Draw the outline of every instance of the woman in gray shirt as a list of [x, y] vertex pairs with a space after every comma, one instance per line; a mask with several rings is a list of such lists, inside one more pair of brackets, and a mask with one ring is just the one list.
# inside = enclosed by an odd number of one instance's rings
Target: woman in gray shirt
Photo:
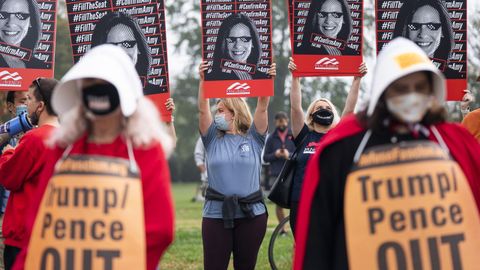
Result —
[[[204, 98], [204, 73], [208, 69], [207, 62], [202, 62], [199, 67], [200, 81], [198, 97], [199, 117], [199, 128], [207, 155], [207, 170], [209, 174], [209, 186], [203, 211], [202, 232], [204, 255], [204, 269], [227, 269], [232, 251], [235, 269], [254, 269], [258, 252], [266, 230], [267, 215], [260, 187], [261, 155], [268, 126], [268, 110], [269, 97], [259, 97], [253, 119], [246, 102], [241, 98], [226, 98], [218, 100], [214, 119], [210, 112], [210, 104], [208, 99]], [[269, 69], [269, 75], [275, 76], [275, 64]]]

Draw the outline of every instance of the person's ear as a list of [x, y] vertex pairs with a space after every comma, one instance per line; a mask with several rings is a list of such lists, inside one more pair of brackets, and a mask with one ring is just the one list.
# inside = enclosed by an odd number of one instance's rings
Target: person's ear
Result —
[[37, 106], [37, 112], [38, 110], [40, 114], [42, 114], [40, 113], [46, 110], [46, 105], [44, 101], [40, 101], [39, 104], [38, 108]]

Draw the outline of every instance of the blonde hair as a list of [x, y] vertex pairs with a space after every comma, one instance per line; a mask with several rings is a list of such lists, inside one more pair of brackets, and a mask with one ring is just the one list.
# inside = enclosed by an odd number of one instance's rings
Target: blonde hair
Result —
[[[173, 140], [166, 130], [165, 126], [161, 121], [157, 110], [153, 103], [143, 96], [138, 99], [136, 111], [130, 117], [124, 118], [122, 134], [126, 140], [130, 140], [135, 148], [146, 148], [156, 141], [160, 143], [167, 158], [173, 150]], [[72, 144], [81, 137], [84, 133], [88, 131], [90, 124], [84, 107], [81, 103], [68, 111], [64, 114], [59, 116], [60, 120], [60, 127], [54, 133], [48, 142], [48, 145], [53, 146], [57, 145], [61, 147], [66, 147]]]
[[235, 130], [243, 135], [247, 133], [251, 125], [253, 120], [252, 115], [249, 108], [247, 103], [246, 103], [245, 99], [241, 98], [222, 98], [217, 101], [217, 106], [219, 102], [223, 102], [223, 103], [228, 110], [232, 112], [234, 117], [233, 126]]
[[340, 121], [340, 117], [336, 108], [331, 101], [325, 98], [320, 98], [315, 100], [309, 105], [309, 106], [306, 113], [305, 122], [309, 129], [312, 130], [314, 129], [314, 124], [312, 115], [314, 112], [315, 107], [317, 103], [317, 102], [321, 101], [325, 102], [329, 105], [332, 110], [333, 116], [334, 116], [333, 121], [331, 125], [331, 129], [332, 128]]

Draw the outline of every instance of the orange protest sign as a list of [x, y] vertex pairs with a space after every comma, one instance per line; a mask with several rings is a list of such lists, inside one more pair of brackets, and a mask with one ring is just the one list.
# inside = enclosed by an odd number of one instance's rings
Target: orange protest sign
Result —
[[374, 147], [366, 150], [352, 172], [348, 176], [345, 192], [345, 224], [349, 265], [350, 269], [473, 269], [478, 267], [477, 256], [480, 246], [480, 221], [478, 211], [466, 178], [457, 163], [451, 160], [439, 146], [431, 142], [412, 142], [403, 144]]
[[143, 199], [140, 179], [128, 171], [128, 160], [99, 157], [77, 156], [68, 157], [58, 166], [55, 174], [50, 181], [41, 202], [34, 225], [24, 269], [146, 269], [146, 253]]

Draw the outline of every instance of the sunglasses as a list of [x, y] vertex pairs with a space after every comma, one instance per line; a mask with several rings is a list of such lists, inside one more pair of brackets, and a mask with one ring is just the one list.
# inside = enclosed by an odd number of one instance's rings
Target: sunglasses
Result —
[[334, 18], [339, 18], [343, 16], [343, 13], [341, 12], [325, 12], [321, 11], [317, 13], [320, 18], [325, 18], [329, 16], [327, 15], [331, 15]]
[[38, 101], [42, 101], [46, 103], [47, 103], [46, 99], [45, 98], [45, 94], [43, 92], [41, 85], [41, 81], [43, 78], [39, 77], [41, 78], [38, 78], [34, 80], [34, 84], [36, 84], [37, 88], [38, 91], [37, 91], [41, 99], [41, 100]]
[[4, 11], [0, 11], [0, 20], [4, 20], [8, 18], [10, 18], [11, 15], [14, 15], [17, 19], [22, 20], [28, 20], [26, 19], [30, 18], [30, 14], [27, 13], [17, 12], [12, 13]]
[[410, 31], [417, 31], [421, 29], [423, 25], [427, 27], [427, 29], [434, 31], [432, 30], [437, 30], [443, 25], [440, 23], [411, 23], [407, 24], [407, 26]]
[[248, 36], [242, 36], [238, 37], [227, 37], [226, 40], [228, 43], [234, 43], [239, 41], [239, 40], [244, 43], [250, 42], [252, 39], [252, 37]]
[[125, 48], [128, 49], [132, 48], [137, 45], [137, 41], [133, 40], [129, 41], [131, 40], [125, 40], [127, 41], [115, 42], [108, 42], [108, 44], [117, 45], [115, 46], [120, 45]]

